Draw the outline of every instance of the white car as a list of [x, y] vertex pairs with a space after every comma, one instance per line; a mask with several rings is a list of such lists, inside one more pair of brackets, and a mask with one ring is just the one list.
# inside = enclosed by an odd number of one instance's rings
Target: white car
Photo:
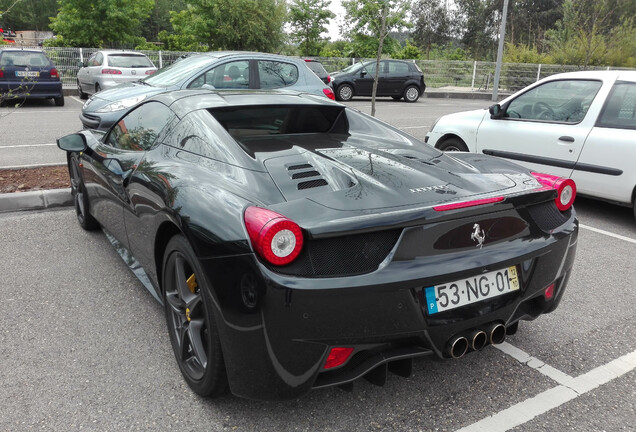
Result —
[[121, 83], [139, 80], [152, 74], [158, 70], [150, 59], [142, 53], [131, 51], [97, 51], [85, 62], [80, 62], [80, 69], [77, 75], [77, 84], [78, 94], [81, 99], [85, 99], [91, 94], [114, 87]]
[[486, 110], [477, 110], [446, 115], [437, 120], [426, 137], [427, 143], [441, 150], [479, 152], [512, 160], [537, 171], [572, 178], [576, 182], [578, 194], [634, 207], [636, 216], [636, 71], [585, 71], [553, 75], [527, 87]]

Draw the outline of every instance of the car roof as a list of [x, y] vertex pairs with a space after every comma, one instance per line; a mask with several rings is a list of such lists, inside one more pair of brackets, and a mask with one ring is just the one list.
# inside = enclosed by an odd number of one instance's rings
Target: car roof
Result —
[[126, 54], [141, 55], [145, 56], [146, 55], [142, 53], [137, 51], [123, 50], [101, 50], [97, 51], [102, 53], [110, 55], [111, 54]]
[[148, 99], [158, 101], [170, 106], [177, 112], [185, 113], [200, 109], [229, 107], [272, 105], [320, 105], [343, 106], [343, 105], [323, 97], [290, 90], [229, 90], [186, 89], [163, 93]]
[[594, 71], [581, 71], [569, 72], [552, 75], [543, 80], [568, 79], [594, 79], [607, 80], [609, 79], [614, 80], [618, 79], [628, 81], [636, 81], [636, 71], [614, 70], [598, 70]]
[[2, 48], [1, 50], [0, 48], [0, 52], [20, 52], [39, 53], [46, 54], [43, 50], [35, 49], [27, 48], [29, 49], [15, 48]]

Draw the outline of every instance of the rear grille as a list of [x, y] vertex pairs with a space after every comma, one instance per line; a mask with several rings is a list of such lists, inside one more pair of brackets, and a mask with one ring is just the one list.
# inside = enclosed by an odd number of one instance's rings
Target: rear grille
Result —
[[395, 245], [401, 233], [401, 228], [393, 230], [360, 234], [324, 239], [315, 239], [306, 241], [302, 252], [294, 262], [284, 267], [268, 266], [270, 270], [282, 274], [307, 277], [328, 277], [347, 276], [367, 273], [375, 271]]
[[539, 227], [542, 230], [547, 232], [553, 230], [562, 225], [570, 219], [572, 212], [571, 208], [564, 212], [562, 212], [558, 209], [553, 201], [547, 202], [531, 206], [527, 208], [532, 219]]

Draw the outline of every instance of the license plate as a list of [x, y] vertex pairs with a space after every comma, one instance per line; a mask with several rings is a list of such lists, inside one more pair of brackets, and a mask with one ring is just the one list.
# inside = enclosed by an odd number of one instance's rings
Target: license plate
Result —
[[512, 266], [505, 269], [490, 272], [477, 276], [453, 282], [425, 288], [425, 292], [427, 303], [428, 315], [449, 310], [506, 294], [520, 289], [516, 266]]
[[16, 76], [21, 77], [39, 77], [40, 74], [39, 71], [16, 71]]

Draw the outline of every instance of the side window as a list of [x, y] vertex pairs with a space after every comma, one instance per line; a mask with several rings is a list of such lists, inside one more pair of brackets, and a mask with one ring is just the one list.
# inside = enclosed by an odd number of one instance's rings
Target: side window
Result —
[[389, 61], [389, 68], [388, 72], [391, 74], [402, 75], [406, 74], [410, 71], [409, 70], [408, 64], [400, 62], [395, 62], [391, 61], [390, 63]]
[[[362, 70], [362, 71], [366, 71], [368, 75], [374, 76], [375, 74], [376, 68], [376, 64], [375, 62], [371, 62], [373, 63], [366, 64]], [[380, 67], [382, 68], [382, 64]]]
[[95, 66], [101, 66], [103, 63], [104, 57], [102, 53], [97, 53], [95, 59]]
[[529, 90], [512, 101], [506, 109], [505, 117], [512, 119], [533, 120], [574, 124], [582, 121], [602, 84], [600, 81], [584, 80], [562, 80], [549, 82]]
[[105, 142], [113, 147], [130, 151], [144, 151], [151, 148], [162, 130], [173, 116], [172, 111], [164, 105], [158, 102], [150, 102], [140, 106], [129, 113], [114, 126], [107, 137]]
[[95, 54], [89, 58], [88, 63], [87, 61], [88, 66], [99, 66], [99, 64], [96, 59], [97, 54]]
[[217, 89], [245, 89], [249, 88], [249, 60], [237, 61], [222, 64], [211, 69], [195, 79], [189, 86], [189, 88], [200, 88], [207, 85]]
[[602, 110], [596, 125], [598, 127], [629, 129], [636, 129], [636, 83], [630, 82], [617, 82], [613, 87], [608, 97]]
[[299, 73], [297, 67], [293, 64], [275, 61], [266, 61], [260, 60], [258, 61], [259, 81], [259, 87], [263, 89], [269, 89], [285, 87], [292, 85], [297, 82]]

